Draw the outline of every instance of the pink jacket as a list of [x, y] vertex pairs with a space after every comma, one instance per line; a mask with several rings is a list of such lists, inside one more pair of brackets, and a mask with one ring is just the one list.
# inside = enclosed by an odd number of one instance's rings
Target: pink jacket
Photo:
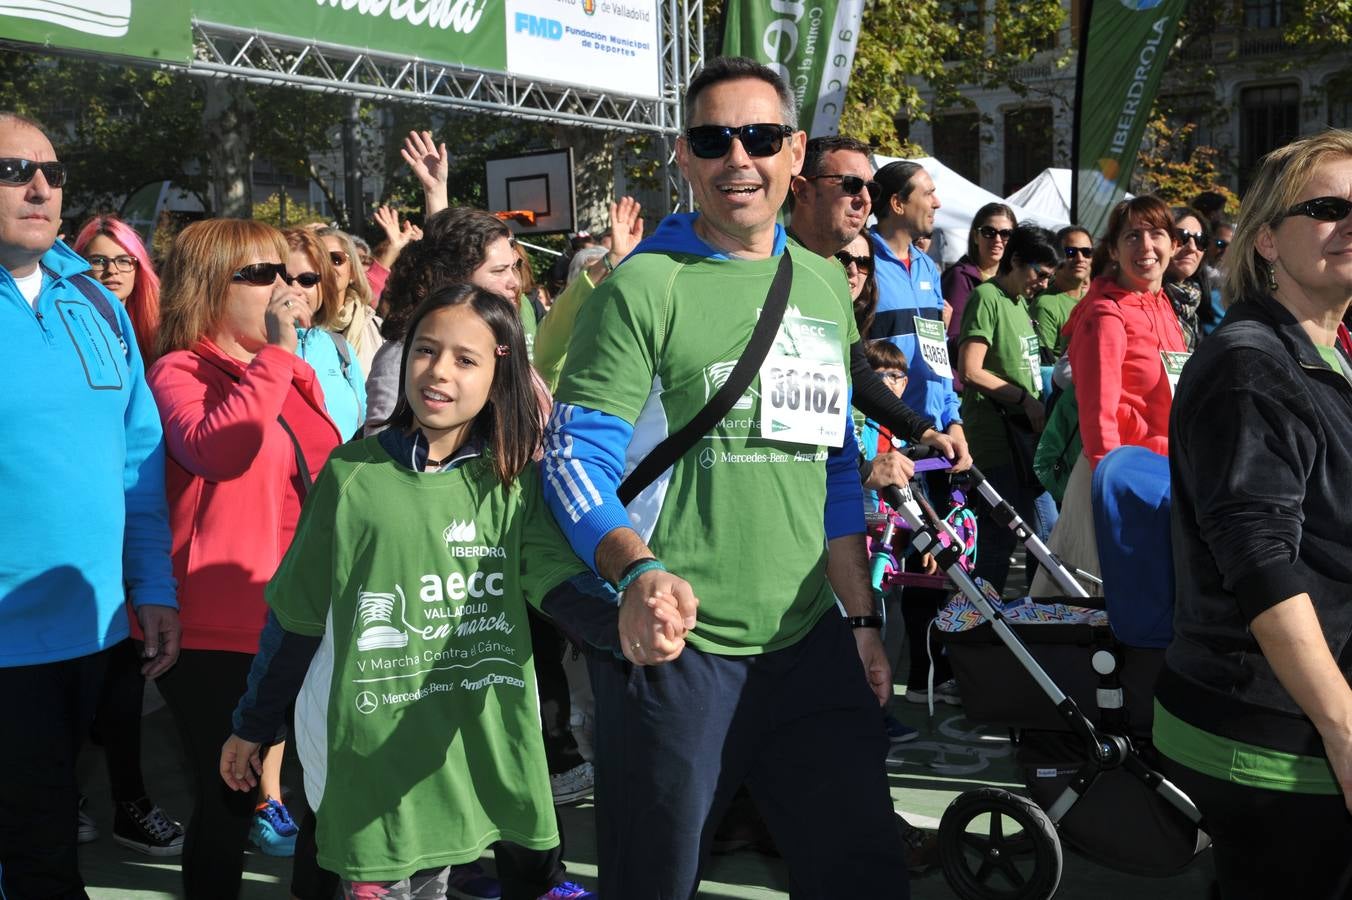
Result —
[[341, 442], [337, 428], [326, 413], [316, 374], [306, 362], [279, 347], [266, 346], [247, 367], [204, 339], [190, 350], [169, 353], [152, 365], [147, 378], [159, 407], [167, 443], [166, 475], [172, 537], [172, 562], [177, 583], [184, 648], [255, 653], [266, 613], [262, 590], [284, 555], [295, 529], [303, 495], [294, 446], [278, 419], [282, 415], [300, 442], [311, 477], [317, 476], [331, 451]]
[[1068, 352], [1078, 405], [1084, 452], [1094, 467], [1110, 451], [1121, 445], [1141, 446], [1162, 455], [1168, 455], [1168, 425], [1173, 393], [1164, 368], [1161, 351], [1186, 352], [1183, 336], [1173, 307], [1163, 290], [1157, 293], [1134, 292], [1120, 286], [1110, 277], [1094, 279], [1085, 298], [1077, 304], [1062, 332], [1070, 338]]

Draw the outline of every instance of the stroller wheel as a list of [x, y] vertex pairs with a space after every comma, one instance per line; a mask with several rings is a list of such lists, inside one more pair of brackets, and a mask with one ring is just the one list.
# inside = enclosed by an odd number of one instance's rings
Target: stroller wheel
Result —
[[997, 788], [982, 788], [963, 793], [953, 801], [943, 815], [939, 830], [939, 858], [946, 881], [961, 900], [1047, 900], [1055, 895], [1062, 873], [1062, 850], [1054, 825], [1044, 811], [1031, 800]]

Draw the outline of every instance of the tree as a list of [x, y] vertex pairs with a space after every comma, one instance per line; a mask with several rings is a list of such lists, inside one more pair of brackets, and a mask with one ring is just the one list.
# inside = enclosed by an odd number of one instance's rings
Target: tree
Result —
[[1163, 115], [1157, 114], [1146, 124], [1146, 148], [1141, 150], [1133, 180], [1133, 190], [1138, 193], [1154, 193], [1174, 205], [1187, 205], [1204, 190], [1217, 193], [1226, 199], [1225, 212], [1232, 219], [1239, 211], [1239, 198], [1225, 185], [1219, 150], [1209, 146], [1195, 145], [1184, 155], [1177, 150], [1181, 146], [1187, 146], [1197, 124], [1191, 122], [1176, 127]]

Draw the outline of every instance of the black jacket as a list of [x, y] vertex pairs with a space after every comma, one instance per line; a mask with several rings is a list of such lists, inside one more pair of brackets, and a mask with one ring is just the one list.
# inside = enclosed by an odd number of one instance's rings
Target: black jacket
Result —
[[1259, 613], [1294, 595], [1309, 593], [1332, 654], [1345, 675], [1352, 673], [1352, 405], [1352, 385], [1344, 374], [1330, 370], [1291, 313], [1268, 296], [1236, 304], [1183, 370], [1170, 419], [1170, 464], [1173, 489], [1172, 538], [1176, 580], [1175, 634], [1156, 696], [1171, 713], [1206, 731], [1277, 750], [1320, 756], [1325, 752], [1316, 730], [1275, 676], [1247, 626]]

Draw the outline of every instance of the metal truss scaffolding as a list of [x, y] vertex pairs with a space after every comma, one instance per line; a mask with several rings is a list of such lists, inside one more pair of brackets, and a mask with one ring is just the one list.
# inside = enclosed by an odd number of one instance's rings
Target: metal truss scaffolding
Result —
[[688, 81], [703, 63], [703, 0], [654, 0], [660, 14], [661, 96], [655, 99], [625, 97], [603, 91], [478, 70], [199, 21], [192, 22], [196, 58], [185, 67], [190, 74], [234, 78], [383, 101], [391, 100], [624, 132], [650, 134], [662, 142], [665, 180], [673, 209], [689, 205], [689, 195], [674, 166], [674, 142], [682, 127], [681, 99]]

